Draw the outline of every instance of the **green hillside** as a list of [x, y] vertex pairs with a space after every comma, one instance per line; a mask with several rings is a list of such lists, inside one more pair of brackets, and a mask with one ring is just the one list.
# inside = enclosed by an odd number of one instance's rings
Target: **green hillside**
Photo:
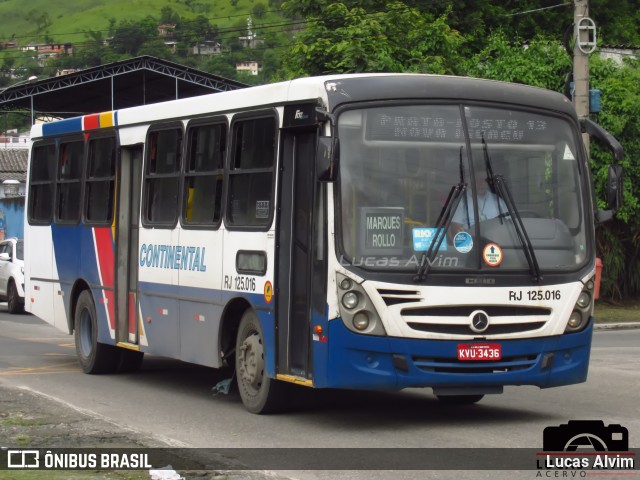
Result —
[[[110, 19], [114, 19], [118, 22], [125, 20], [141, 20], [149, 15], [159, 20], [162, 7], [171, 7], [183, 20], [203, 15], [213, 24], [217, 24], [221, 28], [230, 27], [243, 16], [247, 16], [257, 2], [253, 0], [238, 0], [234, 7], [231, 0], [93, 0], [63, 0], [56, 2], [48, 0], [5, 0], [0, 2], [0, 39], [6, 41], [14, 37], [21, 46], [32, 41], [41, 42], [46, 36], [56, 42], [81, 43], [85, 38], [85, 31], [107, 31]], [[261, 21], [272, 21], [281, 17], [270, 12]]]

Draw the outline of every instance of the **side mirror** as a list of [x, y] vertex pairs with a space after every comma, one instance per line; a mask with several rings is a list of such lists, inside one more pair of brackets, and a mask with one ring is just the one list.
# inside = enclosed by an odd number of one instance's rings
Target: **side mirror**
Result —
[[608, 175], [606, 192], [607, 196], [607, 203], [610, 210], [617, 211], [622, 206], [623, 198], [623, 188], [622, 183], [623, 171], [623, 167], [619, 165], [610, 165], [608, 171]]
[[605, 146], [610, 149], [614, 157], [616, 163], [621, 161], [624, 155], [624, 150], [622, 146], [612, 135], [599, 125], [589, 119], [584, 119], [580, 121], [583, 132], [588, 134], [594, 137]]
[[608, 210], [598, 210], [596, 213], [596, 222], [603, 223], [610, 220], [614, 217], [616, 211], [621, 207], [623, 200], [623, 184], [622, 186], [623, 168], [619, 165], [610, 165], [608, 171], [608, 175], [606, 187], [606, 191]]
[[6, 261], [10, 261], [11, 259], [9, 253], [4, 252], [6, 253], [0, 253], [0, 260]]
[[339, 151], [339, 140], [332, 137], [320, 136], [317, 143], [315, 163], [316, 167], [316, 176], [319, 181], [324, 182], [333, 182], [337, 179]]

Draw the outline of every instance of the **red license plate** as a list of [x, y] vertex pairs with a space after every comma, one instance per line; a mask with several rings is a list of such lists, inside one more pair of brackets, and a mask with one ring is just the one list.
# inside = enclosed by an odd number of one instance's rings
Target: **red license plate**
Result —
[[501, 360], [501, 344], [458, 344], [457, 353], [459, 361], [480, 361], [484, 360], [488, 361]]

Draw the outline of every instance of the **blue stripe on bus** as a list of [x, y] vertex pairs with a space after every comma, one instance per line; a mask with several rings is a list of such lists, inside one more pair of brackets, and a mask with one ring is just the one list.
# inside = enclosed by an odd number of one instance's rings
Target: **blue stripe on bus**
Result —
[[[587, 376], [593, 328], [592, 318], [586, 329], [581, 332], [557, 336], [507, 340], [490, 340], [501, 345], [503, 361], [458, 361], [457, 356], [458, 343], [474, 343], [468, 340], [431, 340], [389, 337], [379, 337], [357, 334], [348, 330], [340, 319], [329, 321], [327, 383], [314, 382], [314, 386], [334, 388], [383, 389], [399, 389], [417, 387], [456, 387], [530, 385], [546, 388], [584, 382]], [[510, 368], [508, 364], [516, 362], [523, 364], [516, 368]]]
[[76, 117], [62, 120], [49, 123], [44, 123], [42, 127], [43, 129], [43, 136], [54, 136], [69, 133], [74, 133], [82, 131], [82, 117]]
[[[206, 366], [219, 366], [220, 359], [216, 342], [224, 309], [234, 299], [245, 299], [256, 312], [262, 326], [266, 351], [266, 365], [267, 373], [271, 378], [275, 377], [275, 335], [274, 302], [267, 303], [262, 293], [239, 292], [198, 287], [193, 287], [140, 281], [138, 285], [138, 297], [148, 347], [141, 347], [144, 351]], [[197, 315], [205, 317], [203, 321], [193, 318]]]
[[55, 262], [61, 289], [63, 293], [64, 307], [68, 319], [74, 315], [70, 310], [71, 291], [77, 279], [82, 279], [91, 285], [95, 303], [98, 325], [98, 340], [103, 343], [114, 343], [110, 338], [106, 308], [99, 300], [103, 297], [98, 267], [92, 229], [81, 226], [59, 226], [52, 224], [51, 229]]

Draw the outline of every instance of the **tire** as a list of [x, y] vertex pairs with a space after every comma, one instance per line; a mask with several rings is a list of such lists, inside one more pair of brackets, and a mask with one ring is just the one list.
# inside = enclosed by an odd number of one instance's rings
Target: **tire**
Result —
[[19, 314], [24, 312], [24, 301], [20, 299], [15, 284], [13, 280], [11, 280], [8, 285], [7, 294], [8, 312], [11, 314]]
[[98, 331], [97, 319], [95, 307], [91, 293], [86, 289], [79, 296], [75, 311], [74, 322], [74, 334], [77, 357], [84, 373], [90, 374], [113, 373], [117, 368], [119, 356], [116, 347], [97, 342]]
[[144, 357], [144, 352], [136, 351], [123, 348], [117, 348], [118, 359], [117, 364], [116, 370], [120, 373], [130, 373], [135, 372], [139, 370], [142, 364]]
[[482, 393], [477, 395], [453, 395], [449, 396], [443, 395], [437, 397], [439, 401], [446, 405], [457, 406], [469, 405], [474, 404], [480, 401], [484, 396]]
[[250, 412], [258, 414], [272, 413], [283, 410], [286, 406], [286, 385], [276, 380], [269, 378], [266, 374], [264, 338], [258, 317], [253, 310], [246, 310], [241, 320], [236, 340], [235, 363], [238, 388], [244, 406]]

